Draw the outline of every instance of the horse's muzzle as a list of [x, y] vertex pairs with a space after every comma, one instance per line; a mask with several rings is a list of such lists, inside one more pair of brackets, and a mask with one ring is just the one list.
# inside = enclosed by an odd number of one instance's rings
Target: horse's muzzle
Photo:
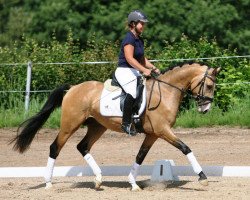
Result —
[[210, 110], [211, 106], [211, 102], [207, 102], [207, 103], [200, 104], [200, 106], [198, 103], [198, 111], [203, 113], [204, 114], [208, 112]]
[[209, 111], [211, 107], [211, 103], [213, 102], [213, 98], [206, 96], [200, 95], [198, 95], [194, 97], [198, 105], [198, 111], [204, 113], [204, 114], [208, 112]]

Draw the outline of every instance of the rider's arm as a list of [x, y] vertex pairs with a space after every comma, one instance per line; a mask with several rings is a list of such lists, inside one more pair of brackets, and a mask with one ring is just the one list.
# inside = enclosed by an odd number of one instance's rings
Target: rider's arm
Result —
[[156, 68], [147, 58], [143, 58], [145, 59], [145, 66], [150, 69], [155, 70]]
[[150, 69], [154, 71], [159, 74], [160, 74], [160, 70], [156, 67], [146, 58], [144, 58], [145, 62], [145, 66]]
[[141, 64], [133, 57], [134, 51], [134, 46], [129, 44], [128, 43], [125, 47], [124, 45], [124, 51], [125, 57], [128, 63], [136, 69], [144, 73], [145, 74], [149, 75], [151, 71], [150, 70], [146, 68]]

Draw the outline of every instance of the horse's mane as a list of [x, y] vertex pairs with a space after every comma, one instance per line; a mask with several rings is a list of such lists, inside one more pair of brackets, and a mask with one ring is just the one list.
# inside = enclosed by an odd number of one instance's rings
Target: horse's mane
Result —
[[164, 68], [166, 69], [161, 70], [161, 74], [164, 74], [169, 71], [175, 69], [173, 68], [181, 67], [187, 64], [190, 65], [194, 64], [194, 63], [198, 64], [202, 66], [203, 65], [207, 65], [208, 67], [208, 64], [204, 62], [190, 61], [188, 62], [180, 62], [170, 67]]

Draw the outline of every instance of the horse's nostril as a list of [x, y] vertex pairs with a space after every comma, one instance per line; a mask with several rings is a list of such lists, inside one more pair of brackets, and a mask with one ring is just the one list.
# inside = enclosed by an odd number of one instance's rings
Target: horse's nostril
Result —
[[205, 114], [209, 111], [207, 110], [205, 110], [201, 113], [204, 114]]

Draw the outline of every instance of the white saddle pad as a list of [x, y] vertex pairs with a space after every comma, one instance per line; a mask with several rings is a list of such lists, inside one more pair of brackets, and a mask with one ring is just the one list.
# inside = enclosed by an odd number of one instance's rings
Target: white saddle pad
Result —
[[[114, 100], [112, 99], [120, 95], [122, 91], [119, 87], [116, 87], [112, 86], [112, 88], [110, 88], [106, 89], [106, 86], [103, 89], [101, 96], [100, 105], [100, 111], [101, 115], [105, 116], [109, 116], [122, 117], [123, 114], [120, 108], [120, 97]], [[143, 112], [146, 106], [146, 87], [144, 87], [143, 94], [143, 100], [141, 104], [141, 106], [139, 110], [139, 114], [134, 116], [134, 118], [136, 118], [140, 116]], [[106, 83], [104, 84], [105, 86], [106, 84]]]

